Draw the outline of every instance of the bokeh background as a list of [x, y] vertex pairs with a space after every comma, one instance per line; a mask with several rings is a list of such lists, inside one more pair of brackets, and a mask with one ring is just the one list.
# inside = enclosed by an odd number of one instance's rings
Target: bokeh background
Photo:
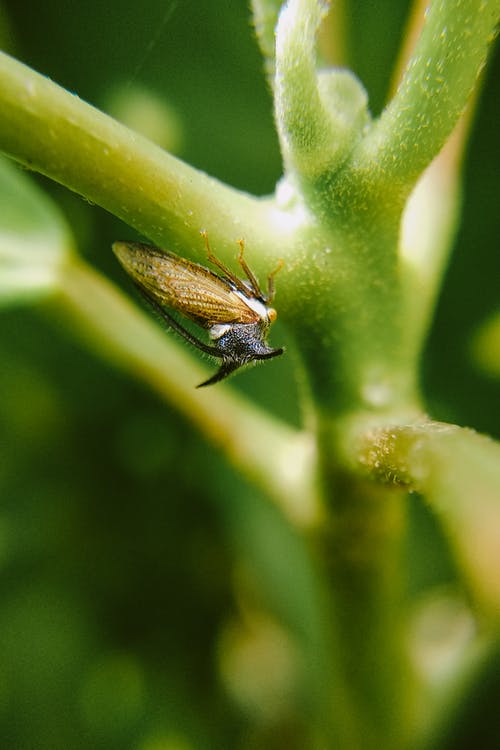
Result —
[[[300, 748], [306, 701], [301, 686], [300, 653], [312, 645], [321, 626], [315, 575], [301, 542], [262, 497], [227, 465], [168, 404], [88, 349], [48, 304], [33, 307], [13, 306], [0, 311], [0, 747], [9, 749], [186, 750], [193, 748]], [[272, 191], [282, 172], [269, 95], [245, 0], [88, 1], [84, 2], [8, 0], [0, 6], [0, 43], [4, 49], [93, 104], [142, 129], [191, 164], [243, 190], [263, 195]], [[466, 425], [500, 438], [500, 383], [473, 360], [470, 346], [480, 324], [500, 308], [499, 113], [500, 58], [496, 54], [488, 71], [465, 165], [463, 217], [423, 362], [422, 381], [432, 416]], [[347, 57], [368, 89], [372, 112], [382, 109], [409, 5], [406, 0], [346, 1]], [[35, 176], [63, 210], [86, 260], [129, 292], [130, 288], [110, 250], [113, 240], [134, 238], [131, 228], [51, 182]], [[415, 598], [455, 584], [455, 572], [435, 522], [419, 498], [409, 499], [408, 590]], [[500, 737], [497, 708], [500, 697], [499, 663], [490, 663], [466, 706], [449, 748], [493, 747]], [[284, 357], [234, 379], [230, 385], [294, 424], [299, 420], [291, 359]], [[272, 340], [286, 341], [287, 331], [277, 323]]]

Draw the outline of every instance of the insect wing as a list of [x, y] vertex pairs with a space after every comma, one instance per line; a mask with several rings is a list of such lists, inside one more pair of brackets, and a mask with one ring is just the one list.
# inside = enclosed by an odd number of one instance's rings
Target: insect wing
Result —
[[124, 268], [139, 286], [162, 305], [172, 308], [205, 328], [217, 323], [255, 323], [258, 319], [258, 314], [246, 304], [240, 293], [236, 292], [230, 283], [202, 266], [146, 244], [117, 242], [113, 245], [113, 249]]

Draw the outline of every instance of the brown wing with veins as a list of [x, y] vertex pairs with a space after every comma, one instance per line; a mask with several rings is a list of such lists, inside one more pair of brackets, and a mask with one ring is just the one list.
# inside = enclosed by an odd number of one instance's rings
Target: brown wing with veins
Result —
[[202, 266], [155, 247], [140, 243], [117, 242], [113, 245], [113, 249], [122, 265], [136, 283], [149, 295], [162, 305], [173, 309], [202, 326], [207, 328], [216, 323], [254, 323], [260, 318], [234, 290], [230, 283]]

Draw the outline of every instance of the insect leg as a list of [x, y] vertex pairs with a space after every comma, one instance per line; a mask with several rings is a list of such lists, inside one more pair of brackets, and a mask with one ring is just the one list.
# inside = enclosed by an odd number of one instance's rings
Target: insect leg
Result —
[[268, 303], [272, 301], [275, 295], [275, 287], [274, 278], [276, 274], [280, 271], [284, 264], [284, 260], [280, 259], [278, 262], [277, 267], [269, 274], [268, 279], [268, 291], [267, 295], [265, 299], [266, 303]]
[[248, 290], [242, 281], [215, 256], [210, 247], [208, 239], [208, 234], [205, 230], [199, 233], [204, 237], [207, 253], [208, 260], [221, 270], [236, 288], [237, 290], [246, 295], [248, 295]]
[[221, 358], [221, 354], [217, 348], [208, 345], [203, 342], [185, 328], [174, 318], [151, 296], [141, 287], [137, 284], [135, 285], [141, 295], [161, 317], [165, 322], [191, 344], [203, 352], [215, 357]]
[[249, 267], [244, 258], [244, 240], [240, 239], [238, 242], [240, 249], [238, 260], [240, 265], [250, 282], [252, 288], [256, 296], [261, 299], [264, 298], [257, 279], [254, 274]]

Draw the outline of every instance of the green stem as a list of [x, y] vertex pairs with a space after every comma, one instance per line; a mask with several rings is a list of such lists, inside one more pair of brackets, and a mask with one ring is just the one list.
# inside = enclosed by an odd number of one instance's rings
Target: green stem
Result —
[[393, 485], [401, 485], [418, 491], [423, 494], [440, 519], [476, 599], [484, 612], [498, 619], [500, 614], [500, 445], [470, 430], [452, 425], [423, 420], [412, 424], [360, 429], [360, 424], [355, 429], [358, 435], [350, 445], [355, 446], [359, 464], [375, 479]]
[[275, 31], [281, 7], [283, 3], [282, 0], [251, 0], [253, 22], [262, 55], [263, 55], [270, 84], [273, 84], [275, 68]]
[[280, 233], [269, 217], [269, 202], [258, 200], [229, 187], [180, 161], [36, 72], [5, 54], [0, 54], [0, 149], [21, 163], [44, 174], [105, 208], [159, 244], [167, 244], [173, 249], [194, 245], [203, 254], [203, 244], [199, 240], [199, 229], [208, 229], [216, 249], [234, 247], [234, 242], [241, 236], [251, 237], [255, 227], [265, 227], [277, 243]]
[[402, 219], [399, 251], [404, 289], [405, 310], [404, 317], [407, 336], [414, 346], [414, 362], [418, 361], [430, 323], [453, 242], [459, 223], [462, 193], [460, 169], [469, 131], [475, 104], [478, 98], [478, 90], [451, 136], [440, 153], [421, 177], [407, 202]]
[[367, 119], [365, 92], [353, 75], [345, 71], [333, 71], [317, 73], [315, 52], [317, 31], [328, 9], [328, 4], [319, 0], [290, 0], [281, 13], [276, 31], [276, 60], [275, 99], [276, 117], [283, 155], [288, 169], [298, 172], [301, 178], [313, 179], [327, 172], [332, 173], [344, 162]]
[[339, 671], [343, 677], [355, 718], [352, 728], [354, 741], [350, 747], [371, 750], [382, 747], [388, 750], [399, 750], [407, 746], [412, 720], [414, 685], [405, 659], [403, 635], [404, 630], [403, 601], [404, 583], [401, 550], [405, 527], [404, 491], [378, 486], [349, 473], [325, 467], [325, 483], [330, 503], [330, 524], [324, 526], [321, 539], [324, 567], [328, 571], [337, 628]]
[[64, 308], [63, 321], [72, 323], [92, 349], [101, 351], [105, 358], [134, 373], [179, 410], [215, 445], [219, 447], [233, 465], [265, 491], [295, 525], [308, 527], [317, 523], [319, 512], [316, 495], [312, 489], [314, 472], [314, 449], [311, 436], [288, 427], [262, 412], [229, 389], [196, 390], [195, 385], [206, 378], [207, 371], [196, 363], [183, 346], [178, 345], [161, 330], [147, 314], [143, 314], [112, 285], [83, 263], [75, 259], [60, 269], [60, 294], [56, 299]]
[[422, 33], [395, 95], [383, 113], [357, 147], [353, 156], [352, 167], [362, 182], [364, 172], [369, 172], [373, 185], [379, 183], [382, 190], [401, 191], [406, 195], [419, 176], [437, 154], [453, 129], [466, 104], [486, 60], [489, 46], [494, 38], [500, 17], [500, 0], [434, 0], [430, 5]]

